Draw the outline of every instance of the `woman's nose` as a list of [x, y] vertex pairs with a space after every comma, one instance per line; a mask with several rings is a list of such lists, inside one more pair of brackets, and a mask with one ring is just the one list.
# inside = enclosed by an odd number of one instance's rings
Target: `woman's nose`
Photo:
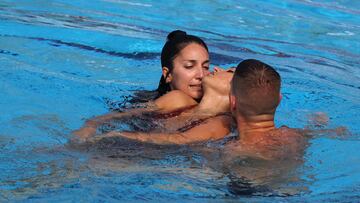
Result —
[[202, 79], [206, 74], [204, 69], [202, 67], [198, 67], [197, 69], [196, 78]]

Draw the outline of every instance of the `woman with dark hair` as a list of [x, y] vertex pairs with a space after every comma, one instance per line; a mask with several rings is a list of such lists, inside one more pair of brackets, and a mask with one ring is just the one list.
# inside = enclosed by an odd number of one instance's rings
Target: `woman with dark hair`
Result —
[[191, 35], [189, 35], [182, 31], [177, 30], [170, 33], [167, 38], [167, 41], [162, 49], [161, 56], [162, 74], [157, 91], [158, 91], [158, 96], [161, 96], [172, 90], [180, 90], [191, 97], [196, 100], [200, 100], [202, 96], [201, 82], [203, 77], [209, 73], [209, 55], [207, 46], [203, 40], [198, 37]]
[[[203, 96], [202, 81], [203, 77], [209, 74], [209, 55], [207, 46], [203, 40], [196, 36], [190, 35], [183, 31], [175, 30], [168, 34], [167, 40], [162, 50], [161, 55], [162, 75], [156, 93], [155, 100], [151, 101], [147, 104], [147, 108], [126, 111], [126, 113], [146, 112], [147, 111], [169, 112], [191, 106], [196, 106]], [[81, 137], [88, 137], [95, 134], [97, 127], [104, 123], [116, 118], [120, 113], [116, 112], [105, 115], [96, 117], [87, 121], [83, 127], [73, 133]]]
[[[197, 104], [201, 99], [203, 95], [202, 82], [203, 77], [209, 74], [209, 65], [210, 65], [208, 49], [204, 41], [195, 36], [186, 34], [185, 32], [179, 30], [175, 30], [168, 35], [167, 40], [162, 50], [161, 55], [162, 74], [157, 91], [157, 96], [154, 102], [155, 106], [160, 110], [166, 112]], [[178, 98], [175, 101], [174, 98]]]
[[[182, 111], [177, 111], [169, 113], [163, 113], [156, 111], [137, 114], [127, 112], [123, 113], [119, 113], [113, 118], [114, 120], [133, 119], [149, 114], [152, 120], [155, 120], [155, 128], [144, 130], [131, 129], [130, 131], [125, 131], [117, 129], [94, 137], [82, 137], [79, 135], [82, 140], [91, 142], [95, 142], [104, 138], [121, 137], [150, 143], [157, 144], [187, 144], [212, 140], [217, 140], [223, 138], [230, 133], [232, 122], [232, 117], [230, 113], [229, 92], [230, 94], [230, 84], [233, 74], [233, 69], [229, 69], [228, 71], [221, 71], [205, 76], [202, 84], [204, 92], [203, 98], [201, 99], [200, 103], [192, 108], [182, 109]], [[189, 96], [188, 99], [192, 100]]]

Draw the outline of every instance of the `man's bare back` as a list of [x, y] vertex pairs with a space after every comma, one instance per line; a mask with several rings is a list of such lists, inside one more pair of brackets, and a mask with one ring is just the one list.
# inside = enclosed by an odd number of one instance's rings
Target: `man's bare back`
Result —
[[281, 127], [268, 132], [264, 132], [254, 133], [252, 141], [247, 142], [240, 139], [240, 140], [230, 143], [226, 146], [225, 153], [231, 156], [244, 156], [264, 159], [268, 160], [279, 159], [285, 159], [289, 158], [293, 159], [296, 157], [301, 157], [306, 146], [306, 138], [302, 132], [297, 129], [293, 129], [286, 127]]

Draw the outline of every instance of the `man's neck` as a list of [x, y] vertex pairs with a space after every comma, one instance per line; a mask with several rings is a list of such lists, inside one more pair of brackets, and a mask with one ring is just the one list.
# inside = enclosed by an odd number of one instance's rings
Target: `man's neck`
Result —
[[262, 139], [263, 135], [270, 131], [275, 129], [274, 119], [274, 115], [272, 114], [262, 114], [264, 115], [259, 115], [246, 117], [239, 115], [236, 116], [237, 126], [238, 131], [240, 136], [240, 141], [244, 143], [254, 143], [258, 142], [259, 139]]

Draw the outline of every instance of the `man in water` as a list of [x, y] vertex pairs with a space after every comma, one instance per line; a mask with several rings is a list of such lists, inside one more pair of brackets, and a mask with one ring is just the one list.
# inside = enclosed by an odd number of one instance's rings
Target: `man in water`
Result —
[[230, 102], [230, 109], [236, 121], [239, 134], [239, 139], [234, 143], [229, 144], [226, 151], [237, 154], [242, 154], [250, 156], [255, 156], [259, 158], [269, 159], [289, 157], [302, 154], [305, 146], [305, 138], [303, 134], [300, 130], [292, 129], [285, 127], [276, 128], [274, 121], [275, 111], [279, 104], [282, 97], [280, 92], [281, 80], [280, 76], [274, 68], [258, 60], [250, 59], [241, 62], [237, 67], [231, 83]]

